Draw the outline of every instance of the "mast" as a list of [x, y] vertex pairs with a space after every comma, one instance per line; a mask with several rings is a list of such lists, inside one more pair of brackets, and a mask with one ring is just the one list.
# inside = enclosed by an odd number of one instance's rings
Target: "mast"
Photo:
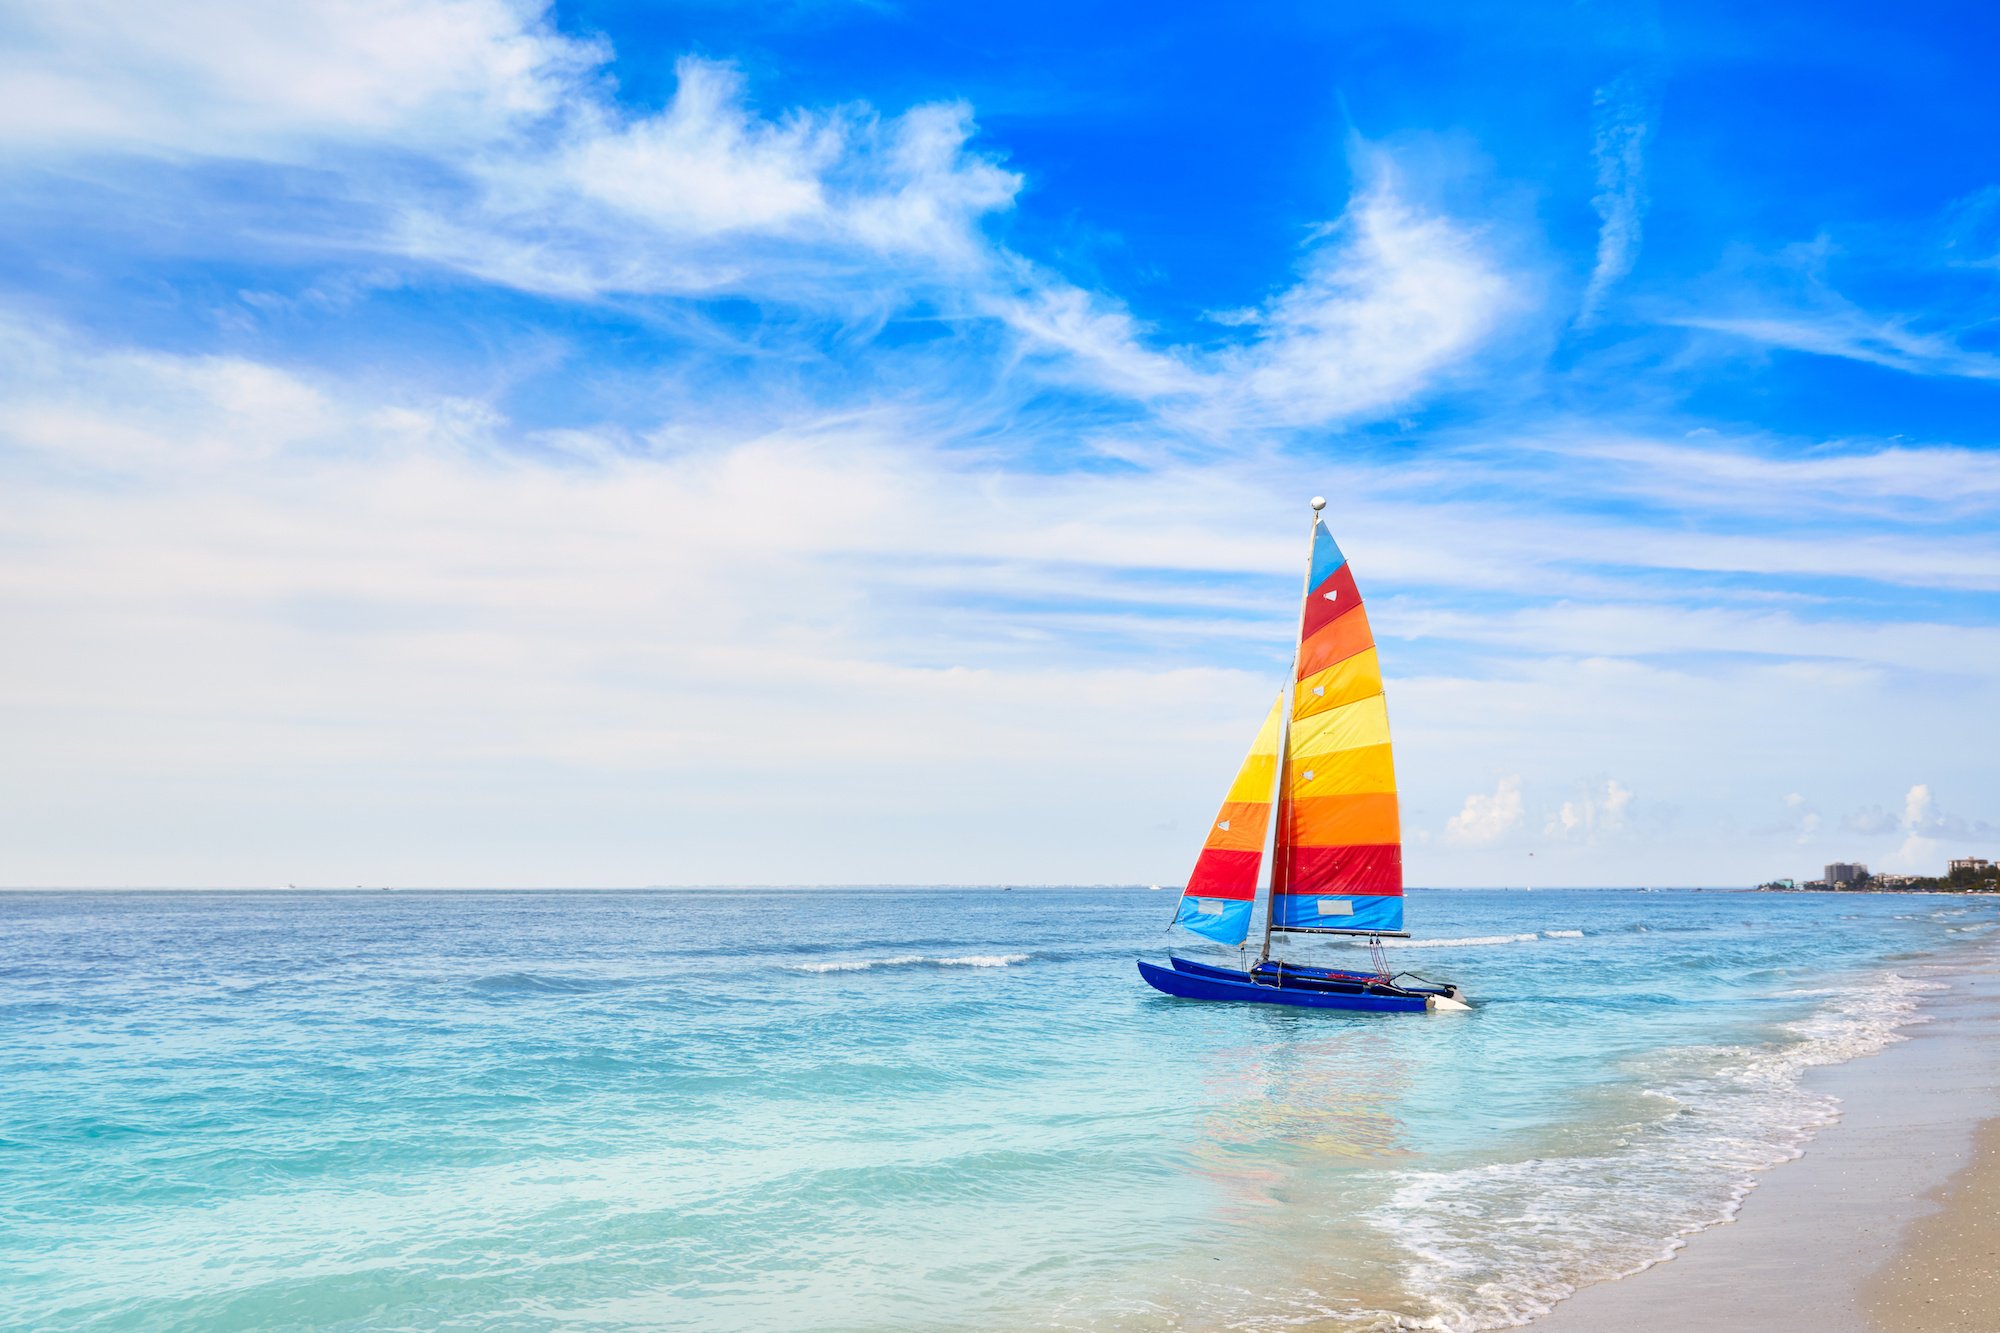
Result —
[[1321, 513], [1326, 503], [1324, 497], [1314, 496], [1311, 501], [1312, 517], [1293, 656], [1284, 687], [1282, 721], [1277, 768], [1279, 791], [1275, 812], [1270, 881], [1264, 934], [1259, 962], [1269, 961], [1280, 875], [1289, 884], [1291, 851], [1287, 835], [1291, 805], [1290, 776], [1290, 735], [1298, 686], [1298, 664], [1303, 639], [1307, 601], [1311, 594], [1313, 557]]

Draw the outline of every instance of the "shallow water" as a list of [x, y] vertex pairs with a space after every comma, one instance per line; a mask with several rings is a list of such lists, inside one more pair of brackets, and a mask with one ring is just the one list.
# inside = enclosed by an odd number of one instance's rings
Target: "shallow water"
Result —
[[1805, 1069], [1879, 1048], [1922, 1000], [1915, 961], [1993, 931], [1996, 903], [1952, 897], [1834, 897], [1658, 891], [1414, 892], [1411, 939], [1390, 962], [1462, 983], [1479, 1007], [1469, 1015], [1362, 1015], [1169, 1001], [1142, 986], [1129, 960], [1163, 952], [1174, 895], [1134, 889], [820, 892], [0, 894], [0, 1328], [795, 1328], [1186, 1327], [1483, 1328], [1519, 1321], [1581, 1281], [1631, 1270], [1732, 1209], [1755, 1172], [1787, 1157], [1834, 1109], [1799, 1083]]

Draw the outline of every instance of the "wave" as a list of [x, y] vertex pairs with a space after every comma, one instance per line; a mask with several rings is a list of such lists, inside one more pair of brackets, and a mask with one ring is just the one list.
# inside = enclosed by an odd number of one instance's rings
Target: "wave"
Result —
[[[1601, 1149], [1452, 1170], [1410, 1172], [1369, 1219], [1391, 1233], [1410, 1257], [1410, 1285], [1422, 1298], [1429, 1321], [1413, 1326], [1470, 1330], [1510, 1327], [1541, 1316], [1584, 1285], [1635, 1273], [1671, 1257], [1692, 1234], [1732, 1219], [1765, 1170], [1801, 1155], [1807, 1141], [1839, 1115], [1837, 1099], [1804, 1086], [1806, 1071], [1869, 1054], [1903, 1038], [1898, 1028], [1927, 1019], [1917, 1011], [1923, 993], [1946, 988], [1889, 972], [1835, 992], [1811, 1015], [1783, 1027], [1783, 1040], [1769, 1045], [1691, 1046], [1652, 1051], [1625, 1066], [1636, 1092], [1668, 1109], [1639, 1123], [1607, 1127]], [[1468, 1227], [1471, 1216], [1488, 1224]]]
[[499, 993], [528, 994], [557, 994], [584, 993], [616, 988], [627, 983], [621, 981], [525, 972], [510, 972], [484, 976], [474, 979], [471, 984], [477, 990]]
[[1029, 961], [1031, 955], [1023, 953], [934, 957], [919, 955], [907, 955], [888, 958], [862, 959], [837, 959], [786, 965], [786, 970], [817, 974], [874, 970], [880, 968], [923, 966], [936, 967], [1005, 967]]
[[1584, 938], [1585, 931], [1579, 930], [1547, 930], [1542, 932], [1543, 936], [1550, 939], [1563, 938]]

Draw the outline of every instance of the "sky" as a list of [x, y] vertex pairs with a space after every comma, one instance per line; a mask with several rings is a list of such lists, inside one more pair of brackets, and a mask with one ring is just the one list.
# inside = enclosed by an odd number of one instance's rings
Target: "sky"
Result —
[[1994, 16], [1976, 6], [1380, 3], [1205, 6], [441, 0], [0, 4], [0, 680], [0, 885], [559, 885], [1180, 882], [1288, 663], [1314, 493], [1370, 601], [1396, 741], [1412, 885], [1741, 884], [1848, 860], [1935, 874], [1948, 856], [2000, 856], [2000, 165]]

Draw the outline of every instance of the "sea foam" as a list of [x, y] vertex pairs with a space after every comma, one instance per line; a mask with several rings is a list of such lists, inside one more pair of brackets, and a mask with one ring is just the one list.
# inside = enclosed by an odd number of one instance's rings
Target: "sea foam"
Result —
[[826, 960], [787, 965], [787, 970], [809, 973], [828, 973], [866, 971], [878, 969], [922, 966], [984, 968], [1009, 966], [1029, 961], [1032, 955], [1025, 953], [981, 954], [945, 957], [906, 955], [887, 958]]

